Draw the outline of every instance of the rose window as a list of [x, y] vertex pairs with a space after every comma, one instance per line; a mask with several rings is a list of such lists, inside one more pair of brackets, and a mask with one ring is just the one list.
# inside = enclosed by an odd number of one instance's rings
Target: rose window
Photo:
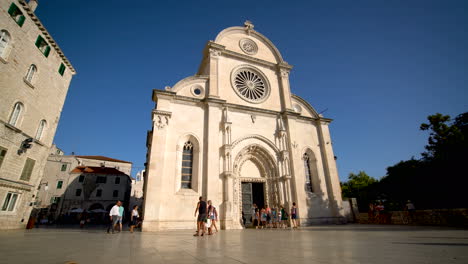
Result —
[[263, 101], [267, 97], [268, 93], [268, 87], [264, 77], [250, 69], [241, 69], [237, 70], [233, 76], [233, 85], [235, 90], [237, 94], [248, 101], [256, 103]]

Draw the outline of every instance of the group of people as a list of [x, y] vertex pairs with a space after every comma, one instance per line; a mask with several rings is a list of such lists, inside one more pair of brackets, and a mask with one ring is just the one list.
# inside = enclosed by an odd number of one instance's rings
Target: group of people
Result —
[[[107, 229], [107, 233], [110, 233], [111, 230], [113, 235], [117, 229], [118, 233], [122, 231], [122, 222], [124, 214], [124, 208], [121, 201], [117, 201], [117, 202], [112, 208], [109, 213], [110, 221], [109, 225]], [[133, 233], [134, 229], [138, 224], [139, 214], [137, 205], [134, 205], [130, 215], [130, 232]]]
[[[388, 210], [387, 211], [384, 204], [381, 200], [377, 203], [372, 203], [374, 202], [369, 203], [368, 216], [368, 222], [370, 223], [383, 224], [390, 224], [392, 215]], [[415, 211], [415, 207], [413, 203], [409, 200], [408, 200], [405, 205], [404, 207], [404, 211], [407, 211], [408, 215], [408, 220], [411, 222], [415, 221], [414, 220]]]
[[[197, 217], [197, 230], [194, 236], [203, 236], [206, 234], [211, 235], [218, 232], [217, 222], [218, 218], [218, 213], [216, 208], [209, 199], [206, 203], [200, 195], [195, 211], [194, 216]], [[196, 216], [198, 212], [198, 217]]]
[[[296, 229], [298, 226], [298, 220], [297, 207], [294, 201], [290, 211], [289, 215], [287, 211], [281, 204], [278, 208], [271, 208], [267, 205], [259, 209], [256, 204], [253, 204], [251, 213], [252, 215], [251, 220], [253, 228], [254, 226], [256, 229], [271, 228], [288, 228], [288, 223], [289, 218], [290, 216], [292, 225], [291, 228]], [[243, 214], [242, 220], [245, 227], [246, 221]]]

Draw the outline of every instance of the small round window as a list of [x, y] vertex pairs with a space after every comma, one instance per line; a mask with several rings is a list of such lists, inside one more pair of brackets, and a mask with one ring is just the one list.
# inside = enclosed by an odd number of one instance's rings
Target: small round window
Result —
[[201, 97], [203, 95], [204, 91], [204, 90], [201, 86], [197, 85], [194, 86], [190, 88], [192, 89], [190, 89], [192, 94], [196, 97]]

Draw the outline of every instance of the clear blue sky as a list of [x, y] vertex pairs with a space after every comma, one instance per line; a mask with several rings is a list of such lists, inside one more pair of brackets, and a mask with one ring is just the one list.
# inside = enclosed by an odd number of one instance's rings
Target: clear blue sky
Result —
[[419, 131], [419, 125], [431, 114], [438, 112], [454, 116], [468, 110], [468, 1], [277, 1], [217, 1], [80, 1], [42, 0], [36, 13], [79, 73], [72, 80], [55, 139], [56, 144], [68, 154], [72, 152], [82, 155], [102, 155], [134, 162], [135, 171], [142, 169], [146, 152], [146, 131], [151, 129], [152, 89], [173, 85], [182, 78], [195, 74], [201, 59], [204, 45], [226, 27], [242, 25], [247, 18], [254, 23], [255, 29], [273, 41], [287, 62], [294, 66], [290, 78], [292, 92], [306, 99], [320, 112], [328, 108], [324, 115], [335, 120], [330, 126], [341, 180], [345, 180], [350, 172], [366, 171], [370, 175], [378, 178], [385, 175], [387, 167], [414, 156], [419, 158], [429, 134]]

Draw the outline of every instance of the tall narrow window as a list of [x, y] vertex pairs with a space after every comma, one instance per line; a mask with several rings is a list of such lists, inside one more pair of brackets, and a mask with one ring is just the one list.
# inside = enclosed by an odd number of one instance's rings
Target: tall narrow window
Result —
[[4, 58], [5, 60], [7, 53], [7, 52], [9, 45], [10, 41], [10, 37], [9, 33], [5, 30], [1, 30], [0, 33], [0, 57]]
[[305, 187], [308, 192], [313, 192], [312, 183], [312, 176], [310, 164], [310, 158], [308, 154], [306, 152], [303, 156], [304, 165], [305, 171], [305, 179], [306, 185]]
[[118, 197], [119, 193], [119, 191], [118, 190], [114, 190], [113, 193], [113, 197]]
[[83, 189], [76, 189], [75, 195], [78, 197], [81, 196], [82, 190]]
[[25, 77], [25, 79], [27, 82], [32, 83], [34, 76], [37, 71], [37, 68], [33, 63], [29, 68], [27, 73]]
[[25, 17], [21, 11], [16, 4], [12, 3], [9, 8], [8, 12], [10, 15], [20, 27], [24, 24], [25, 18]]
[[181, 184], [181, 188], [185, 189], [189, 189], [193, 186], [191, 186], [192, 179], [193, 157], [193, 144], [189, 141], [188, 141], [184, 144], [182, 158]]
[[46, 123], [47, 124], [45, 120], [41, 120], [38, 127], [35, 138], [38, 140], [40, 140], [42, 137], [44, 133], [46, 127]]
[[17, 102], [14, 106], [13, 111], [10, 117], [10, 119], [8, 123], [11, 125], [16, 126], [21, 114], [23, 110], [23, 105], [19, 102]]
[[29, 181], [35, 164], [35, 160], [28, 158], [27, 159], [24, 166], [20, 179], [21, 180], [25, 181]]
[[61, 167], [61, 171], [66, 171], [67, 167], [67, 164], [62, 164]]
[[60, 179], [57, 183], [57, 189], [62, 189], [63, 183], [62, 179], [61, 181]]
[[0, 169], [2, 165], [2, 164], [7, 152], [7, 149], [2, 147], [0, 147]]

